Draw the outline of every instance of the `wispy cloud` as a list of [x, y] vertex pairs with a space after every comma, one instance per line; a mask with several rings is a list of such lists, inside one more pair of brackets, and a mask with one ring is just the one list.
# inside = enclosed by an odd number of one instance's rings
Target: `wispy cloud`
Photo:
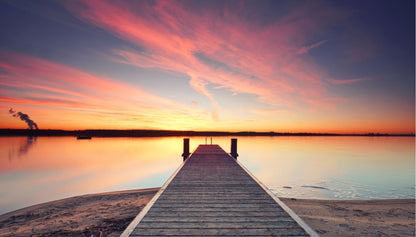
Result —
[[[0, 103], [12, 106], [36, 106], [49, 111], [54, 119], [67, 121], [66, 116], [68, 110], [79, 126], [87, 126], [79, 120], [92, 119], [88, 124], [100, 123], [100, 119], [106, 127], [121, 128], [129, 128], [137, 126], [142, 126], [160, 128], [179, 128], [186, 127], [186, 123], [193, 124], [198, 121], [202, 123], [209, 112], [190, 105], [185, 105], [150, 93], [134, 85], [117, 81], [107, 77], [94, 75], [60, 64], [25, 55], [7, 52], [0, 52]], [[48, 127], [47, 123], [44, 127]]]
[[308, 51], [321, 45], [327, 42], [327, 40], [323, 40], [321, 41], [320, 41], [314, 44], [307, 46], [305, 46], [300, 49], [299, 50], [297, 53], [298, 54], [304, 54], [308, 52]]
[[350, 84], [362, 81], [373, 80], [376, 78], [374, 77], [363, 77], [365, 78], [361, 78], [345, 79], [341, 80], [335, 79], [327, 79], [327, 81], [333, 84], [338, 85], [346, 84]]
[[[322, 101], [327, 95], [324, 80], [327, 73], [309, 58], [299, 57], [300, 48], [309, 41], [309, 35], [324, 28], [327, 23], [334, 20], [334, 14], [328, 7], [313, 14], [304, 14], [307, 9], [319, 7], [314, 4], [309, 4], [292, 11], [267, 25], [241, 17], [239, 8], [231, 10], [225, 7], [220, 9], [209, 8], [197, 11], [191, 11], [182, 2], [166, 1], [158, 1], [154, 3], [144, 2], [137, 4], [130, 2], [90, 1], [72, 1], [67, 4], [68, 9], [82, 20], [97, 26], [137, 46], [141, 50], [118, 49], [114, 51], [120, 62], [144, 68], [156, 68], [183, 73], [190, 78], [190, 85], [196, 90], [210, 99], [214, 107], [221, 105], [216, 102], [215, 93], [207, 88], [211, 84], [223, 87], [234, 93], [256, 95], [259, 101], [267, 104], [295, 108], [307, 105], [309, 100]], [[304, 48], [303, 53], [326, 42], [322, 41]]]
[[254, 109], [250, 111], [250, 112], [266, 117], [273, 117], [275, 118], [279, 116], [292, 116], [296, 114], [294, 111], [281, 109]]

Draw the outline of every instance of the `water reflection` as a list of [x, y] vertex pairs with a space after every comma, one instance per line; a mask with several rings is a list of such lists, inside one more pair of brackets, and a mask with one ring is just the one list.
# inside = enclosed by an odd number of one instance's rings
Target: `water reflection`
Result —
[[[363, 199], [386, 198], [414, 198], [415, 173], [414, 148], [414, 137], [273, 137], [264, 141], [253, 139], [241, 141], [241, 154], [246, 154], [239, 159], [264, 183], [280, 196], [304, 198], [337, 199]], [[248, 148], [246, 146], [255, 147], [260, 153]], [[261, 157], [261, 161], [256, 160], [251, 157]]]
[[[0, 214], [29, 205], [76, 195], [108, 191], [161, 186], [182, 162], [183, 137], [164, 138], [94, 138], [90, 140], [77, 140], [73, 137], [41, 137], [37, 138], [15, 137], [0, 137]], [[414, 198], [415, 171], [414, 150], [414, 137], [238, 137], [238, 160], [259, 179], [280, 196], [304, 198], [355, 199], [390, 198]], [[230, 152], [230, 137], [214, 137], [212, 141]], [[190, 149], [191, 153], [199, 144], [205, 143], [205, 137], [190, 138]]]
[[28, 136], [25, 140], [25, 141], [21, 143], [17, 149], [13, 148], [15, 147], [10, 147], [8, 156], [9, 158], [9, 160], [16, 158], [20, 158], [20, 157], [25, 155], [36, 142], [37, 138], [36, 136]]
[[26, 155], [26, 159], [8, 159], [6, 152], [10, 149], [2, 149], [8, 147], [20, 147], [21, 138], [7, 138], [1, 137], [0, 142], [0, 202], [0, 214], [24, 206], [76, 195], [108, 191], [161, 186], [180, 164], [182, 160], [180, 156], [182, 147], [181, 139], [148, 138], [144, 139], [140, 138], [95, 138], [91, 140], [78, 140], [72, 137], [39, 137], [35, 146]]

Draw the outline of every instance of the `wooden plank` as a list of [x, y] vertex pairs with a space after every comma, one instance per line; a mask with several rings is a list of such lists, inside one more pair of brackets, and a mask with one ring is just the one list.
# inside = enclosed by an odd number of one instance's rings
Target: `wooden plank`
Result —
[[305, 235], [304, 229], [299, 228], [260, 228], [254, 229], [237, 227], [237, 228], [199, 228], [147, 228], [135, 229], [131, 236], [168, 236], [172, 235], [189, 236], [204, 236], [208, 235], [219, 236], [257, 236], [278, 236]]
[[197, 216], [204, 217], [228, 217], [232, 216], [241, 217], [247, 217], [255, 216], [259, 217], [263, 216], [268, 217], [285, 217], [290, 216], [285, 212], [256, 212], [243, 212], [239, 211], [235, 212], [230, 211], [226, 212], [210, 212], [196, 211], [190, 212], [192, 211], [186, 212], [173, 212], [167, 211], [165, 212], [151, 212], [147, 213], [146, 218], [147, 216], [162, 217], [171, 217], [171, 216], [180, 218], [181, 217]]
[[205, 229], [207, 228], [212, 229], [217, 228], [221, 229], [238, 228], [242, 228], [246, 229], [248, 228], [252, 229], [267, 228], [289, 228], [298, 227], [295, 221], [280, 221], [258, 222], [205, 222], [197, 221], [196, 217], [196, 221], [182, 222], [178, 221], [174, 222], [171, 221], [167, 222], [156, 221], [152, 222], [143, 220], [140, 224], [140, 228], [166, 228], [167, 225], [170, 228], [201, 228]]
[[[144, 236], [163, 236], [178, 237], [182, 237], [185, 235], [150, 235], [146, 235], [140, 234], [142, 235], [130, 235], [133, 236], [137, 236], [135, 237]], [[191, 237], [198, 237], [202, 236], [207, 237], [211, 237], [220, 236], [218, 235], [210, 235], [206, 234], [202, 235], [201, 234], [195, 235], [188, 235], [190, 234], [184, 236]], [[285, 235], [279, 234], [281, 235], [268, 235], [271, 236], [280, 236], [285, 237], [283, 236], [292, 237], [307, 237], [310, 235]], [[258, 235], [242, 235], [245, 237], [258, 237]], [[237, 236], [235, 235], [227, 235], [230, 236]]]
[[225, 203], [232, 202], [239, 202], [244, 203], [249, 202], [253, 203], [254, 202], [259, 202], [263, 201], [266, 202], [270, 202], [270, 198], [269, 200], [263, 196], [251, 196], [253, 197], [247, 196], [233, 197], [224, 195], [222, 196], [202, 195], [182, 196], [176, 195], [166, 198], [164, 197], [160, 199], [160, 203], [166, 202], [169, 203], [169, 202], [176, 203], [186, 202], [191, 203], [189, 202], [202, 203], [216, 203], [221, 202]]
[[233, 158], [222, 150], [218, 145], [200, 145], [192, 155], [183, 163], [181, 168], [175, 174], [164, 186], [158, 195], [157, 199], [145, 208], [146, 212], [136, 219], [134, 228], [124, 232], [121, 236], [171, 236], [283, 236], [287, 235], [310, 236], [317, 236], [313, 231], [306, 232], [304, 227], [287, 212], [255, 178]]
[[209, 204], [201, 203], [190, 203], [186, 204], [182, 203], [175, 203], [165, 204], [158, 202], [157, 204], [159, 208], [172, 208], [172, 205], [175, 205], [175, 208], [187, 208], [192, 209], [196, 208], [201, 209], [213, 209], [224, 208], [224, 211], [227, 211], [229, 209], [239, 208], [248, 209], [253, 209], [258, 211], [262, 211], [268, 209], [273, 208], [273, 211], [275, 210], [274, 208], [278, 208], [279, 210], [283, 210], [275, 203], [250, 203], [246, 204], [235, 202], [237, 203], [207, 203]]
[[[192, 205], [214, 204], [216, 205], [219, 204], [239, 204], [243, 205], [254, 204], [259, 204], [261, 205], [266, 204], [274, 204], [276, 203], [268, 199], [200, 199], [192, 203]], [[156, 201], [158, 205], [177, 205], [184, 204], [188, 205], [192, 199], [180, 199], [182, 200], [174, 199], [160, 199]]]
[[287, 215], [283, 216], [230, 216], [203, 216], [198, 215], [194, 216], [190, 216], [177, 218], [177, 216], [170, 216], [172, 217], [166, 216], [146, 216], [142, 221], [170, 222], [176, 222], [179, 220], [183, 222], [188, 222], [195, 221], [196, 217], [199, 222], [232, 222], [236, 223], [243, 222], [259, 222], [282, 221], [294, 221], [291, 217]]
[[283, 209], [274, 207], [259, 208], [247, 207], [242, 207], [244, 206], [238, 207], [194, 207], [196, 208], [188, 207], [179, 207], [175, 206], [169, 207], [165, 207], [153, 206], [155, 207], [151, 210], [157, 212], [190, 212], [194, 211], [207, 212], [230, 212], [228, 211], [237, 212], [276, 212], [283, 211]]

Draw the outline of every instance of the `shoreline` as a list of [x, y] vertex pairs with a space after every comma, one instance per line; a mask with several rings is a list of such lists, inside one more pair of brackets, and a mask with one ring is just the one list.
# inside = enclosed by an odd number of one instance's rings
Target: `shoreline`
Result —
[[361, 136], [378, 137], [382, 136], [401, 137], [401, 136], [408, 137], [415, 137], [415, 133], [376, 133], [372, 132], [366, 133], [334, 133], [324, 132], [320, 133], [314, 132], [272, 132], [238, 131], [233, 132], [229, 131], [203, 131], [181, 130], [160, 130], [138, 129], [128, 130], [106, 129], [96, 129], [74, 130], [50, 129], [22, 129], [0, 128], [0, 136], [48, 136], [71, 136], [76, 137], [80, 136], [85, 137], [180, 137], [187, 136], [185, 137], [206, 136], [284, 136]]
[[[0, 215], [0, 236], [37, 236], [48, 235], [71, 236], [118, 236], [157, 192], [160, 188], [139, 189], [90, 194], [72, 197], [31, 206]], [[328, 200], [279, 198], [321, 236], [362, 236], [385, 235], [415, 236], [415, 199], [390, 199], [368, 200]]]

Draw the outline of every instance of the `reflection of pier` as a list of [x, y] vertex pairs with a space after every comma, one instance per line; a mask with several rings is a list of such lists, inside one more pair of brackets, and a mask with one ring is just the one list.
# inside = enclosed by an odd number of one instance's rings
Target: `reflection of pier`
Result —
[[[276, 197], [235, 159], [217, 145], [200, 145], [183, 163], [149, 203], [120, 236], [162, 236], [166, 235], [183, 236], [279, 236], [285, 235], [308, 236], [319, 236], [283, 203]], [[189, 154], [186, 150], [189, 146], [186, 141], [184, 154]], [[236, 139], [235, 144], [234, 152], [236, 155]]]

